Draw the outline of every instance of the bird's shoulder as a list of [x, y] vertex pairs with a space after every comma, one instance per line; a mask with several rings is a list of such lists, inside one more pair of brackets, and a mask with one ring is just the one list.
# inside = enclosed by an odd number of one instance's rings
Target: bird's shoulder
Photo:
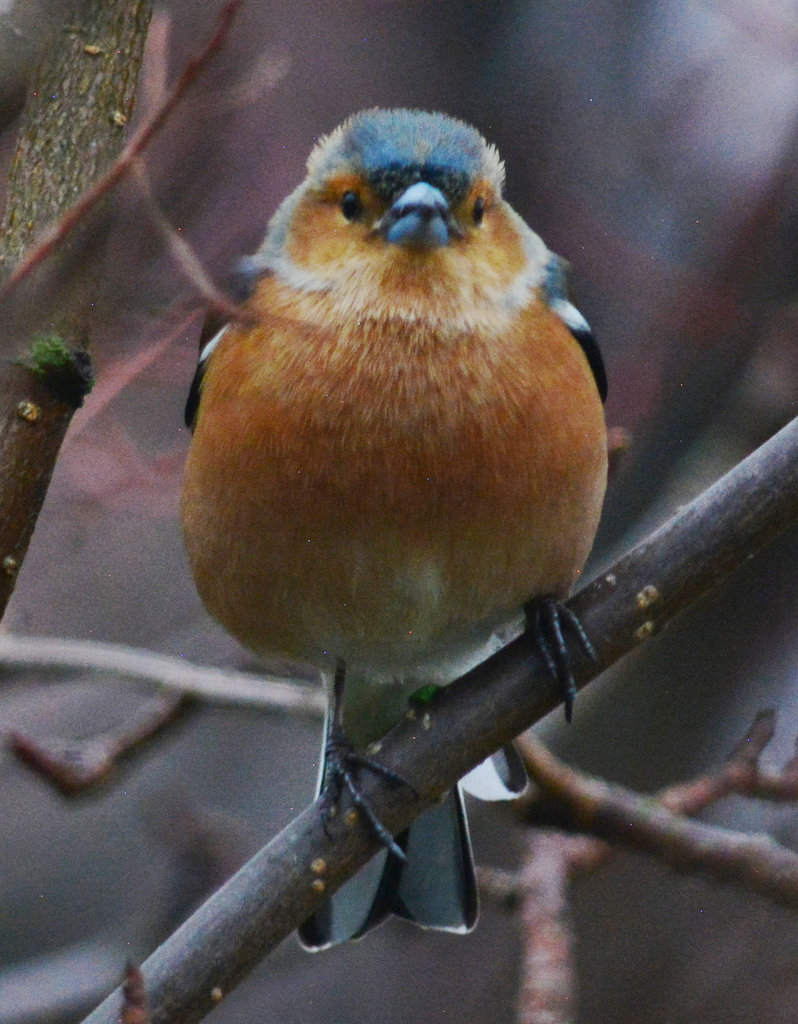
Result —
[[585, 318], [570, 299], [567, 276], [568, 264], [560, 257], [553, 254], [547, 264], [542, 290], [543, 299], [547, 305], [562, 321], [583, 350], [596, 384], [602, 402], [606, 401], [608, 390], [607, 375], [602, 355], [593, 331]]

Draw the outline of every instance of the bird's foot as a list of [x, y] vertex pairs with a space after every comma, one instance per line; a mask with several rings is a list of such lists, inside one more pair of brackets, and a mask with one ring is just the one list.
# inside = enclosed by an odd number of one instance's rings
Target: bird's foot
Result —
[[599, 661], [596, 652], [579, 619], [573, 611], [550, 596], [534, 598], [526, 605], [525, 610], [528, 631], [534, 636], [539, 651], [551, 675], [562, 687], [564, 700], [566, 722], [572, 721], [574, 703], [577, 691], [571, 663], [571, 657], [564, 631], [568, 628], [576, 637], [584, 653], [595, 662]]
[[412, 789], [407, 781], [372, 757], [354, 750], [344, 734], [335, 730], [328, 737], [325, 749], [325, 774], [321, 797], [321, 810], [324, 828], [327, 833], [329, 820], [335, 811], [341, 792], [345, 789], [381, 844], [402, 861], [406, 856], [389, 831], [376, 815], [363, 793], [357, 777], [361, 770], [369, 771], [396, 785], [405, 785]]

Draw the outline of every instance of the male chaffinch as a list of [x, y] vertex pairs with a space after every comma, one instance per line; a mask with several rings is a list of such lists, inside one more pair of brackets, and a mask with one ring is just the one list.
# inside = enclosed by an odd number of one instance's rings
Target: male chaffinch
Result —
[[[308, 661], [322, 669], [333, 688], [322, 787], [335, 791], [350, 749], [360, 753], [404, 715], [408, 696], [423, 683], [450, 681], [484, 655], [493, 638], [531, 606], [546, 659], [564, 682], [568, 713], [574, 692], [563, 642], [560, 605], [581, 571], [595, 536], [606, 483], [605, 378], [601, 357], [586, 322], [567, 298], [564, 265], [501, 197], [505, 170], [497, 152], [469, 125], [438, 113], [373, 109], [355, 115], [317, 144], [308, 161], [306, 179], [277, 209], [260, 250], [240, 266], [234, 288], [249, 317], [222, 327], [205, 343], [186, 412], [194, 431], [186, 468], [181, 520], [198, 592], [211, 613], [250, 650]], [[424, 814], [324, 905], [300, 930], [304, 944], [316, 949], [362, 934], [390, 912], [444, 930], [468, 931], [476, 920], [477, 897], [460, 788]], [[507, 750], [463, 780], [478, 794], [492, 799], [515, 793], [524, 784]]]

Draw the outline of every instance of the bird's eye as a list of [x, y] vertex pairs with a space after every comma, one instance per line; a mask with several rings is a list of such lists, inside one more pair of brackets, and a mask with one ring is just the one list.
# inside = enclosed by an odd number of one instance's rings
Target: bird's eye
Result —
[[355, 219], [360, 213], [362, 208], [360, 198], [354, 191], [348, 191], [343, 194], [341, 201], [341, 210], [345, 218], [350, 221]]
[[474, 224], [479, 225], [483, 220], [485, 208], [485, 203], [483, 197], [479, 196], [475, 200], [472, 213]]

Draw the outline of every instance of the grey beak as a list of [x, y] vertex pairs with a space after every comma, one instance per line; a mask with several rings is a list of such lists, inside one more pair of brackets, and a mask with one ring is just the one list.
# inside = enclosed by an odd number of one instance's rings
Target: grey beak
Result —
[[432, 248], [447, 245], [455, 229], [448, 202], [440, 190], [425, 182], [417, 182], [404, 191], [396, 200], [378, 224], [378, 228], [389, 243], [405, 247]]

